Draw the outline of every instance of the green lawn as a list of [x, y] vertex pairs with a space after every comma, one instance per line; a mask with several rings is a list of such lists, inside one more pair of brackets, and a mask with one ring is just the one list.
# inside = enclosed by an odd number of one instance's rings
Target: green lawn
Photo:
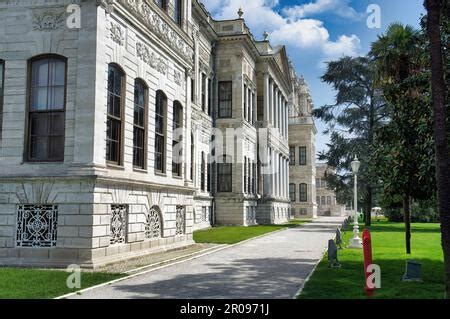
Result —
[[193, 235], [195, 242], [200, 243], [230, 244], [234, 244], [258, 236], [285, 228], [296, 227], [307, 222], [309, 220], [293, 220], [288, 223], [280, 225], [261, 225], [245, 227], [246, 226], [227, 226], [215, 227], [203, 230], [195, 231]]
[[[67, 293], [73, 292], [80, 289], [69, 289], [66, 285], [66, 281], [70, 273], [64, 271], [50, 270], [44, 270], [17, 268], [0, 268], [0, 299], [28, 299], [37, 298], [41, 299], [58, 297]], [[81, 277], [81, 289], [122, 277], [124, 275], [101, 273], [82, 272]]]
[[[440, 231], [439, 224], [429, 224], [417, 223], [412, 225], [412, 256], [407, 256], [405, 252], [404, 225], [400, 223], [375, 222], [371, 228], [373, 255], [373, 263], [381, 266], [381, 288], [376, 290], [374, 298], [387, 299], [432, 299], [443, 298], [444, 284], [443, 286], [444, 274], [443, 258], [440, 241]], [[339, 269], [328, 268], [327, 256], [325, 256], [308, 282], [299, 298], [304, 299], [355, 299], [366, 298], [364, 291], [365, 282], [362, 250], [343, 249], [338, 251], [338, 258], [342, 265]], [[405, 271], [405, 263], [407, 259], [413, 259], [422, 263], [422, 270], [423, 282], [403, 282], [402, 277]], [[352, 233], [349, 227], [344, 236], [344, 242], [346, 246]]]

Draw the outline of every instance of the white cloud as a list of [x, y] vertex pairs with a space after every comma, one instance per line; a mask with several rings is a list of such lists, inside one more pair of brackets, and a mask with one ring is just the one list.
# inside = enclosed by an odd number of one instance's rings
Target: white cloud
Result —
[[[330, 35], [323, 22], [315, 19], [306, 19], [298, 15], [283, 15], [276, 11], [275, 7], [279, 4], [279, 0], [206, 0], [204, 2], [206, 7], [213, 15], [217, 19], [233, 19], [237, 18], [237, 12], [240, 6], [243, 9], [246, 22], [257, 39], [261, 39], [263, 31], [268, 31], [270, 35], [270, 39], [273, 44], [284, 44], [291, 47], [306, 50], [312, 50], [320, 52], [322, 56], [317, 59], [333, 59], [345, 55], [357, 55], [360, 48], [360, 39], [355, 35], [341, 35], [336, 41], [330, 40]], [[337, 1], [341, 4], [348, 4], [347, 0], [318, 0], [313, 4], [306, 4], [303, 10], [308, 13], [318, 12], [320, 5], [323, 10], [331, 8]], [[283, 14], [288, 10], [282, 10]]]
[[296, 19], [314, 16], [315, 15], [324, 13], [331, 12], [341, 17], [348, 19], [354, 19], [356, 20], [361, 18], [361, 14], [355, 11], [349, 4], [350, 0], [315, 0], [317, 1], [299, 5], [284, 8], [283, 13], [291, 19]]

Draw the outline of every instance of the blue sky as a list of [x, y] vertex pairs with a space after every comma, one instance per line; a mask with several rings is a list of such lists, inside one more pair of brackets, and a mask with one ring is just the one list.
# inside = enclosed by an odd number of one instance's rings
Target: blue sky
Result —
[[[377, 34], [382, 33], [391, 22], [399, 22], [419, 28], [420, 15], [424, 13], [423, 0], [202, 0], [206, 7], [216, 19], [236, 18], [240, 6], [244, 12], [244, 18], [256, 39], [261, 39], [264, 31], [269, 32], [271, 42], [275, 44], [285, 44], [289, 55], [296, 67], [298, 73], [304, 76], [310, 87], [315, 106], [333, 103], [334, 99], [334, 92], [330, 87], [319, 80], [324, 71], [324, 61], [336, 59], [343, 55], [364, 55], [369, 51], [371, 42], [377, 39]], [[372, 4], [377, 4], [381, 10], [381, 29], [371, 29], [367, 27], [367, 7]], [[318, 129], [317, 144], [317, 152], [325, 150], [328, 136], [322, 134], [326, 125], [316, 120], [316, 125]]]

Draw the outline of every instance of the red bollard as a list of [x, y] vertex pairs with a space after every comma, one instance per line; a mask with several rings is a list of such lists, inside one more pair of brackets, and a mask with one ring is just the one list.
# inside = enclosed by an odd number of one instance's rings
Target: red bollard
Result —
[[367, 295], [372, 297], [375, 289], [368, 286], [367, 281], [368, 277], [372, 274], [371, 272], [367, 272], [368, 266], [372, 264], [372, 256], [371, 237], [369, 229], [365, 229], [362, 234], [363, 249], [364, 257], [364, 264], [365, 280], [366, 278], [365, 285], [365, 290]]

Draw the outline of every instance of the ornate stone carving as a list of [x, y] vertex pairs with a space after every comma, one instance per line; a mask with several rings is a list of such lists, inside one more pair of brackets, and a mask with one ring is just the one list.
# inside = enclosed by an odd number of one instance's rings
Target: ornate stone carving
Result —
[[124, 31], [118, 24], [112, 23], [111, 22], [110, 33], [111, 39], [118, 44], [122, 46], [124, 44], [125, 36]]
[[185, 233], [185, 210], [184, 206], [177, 206], [176, 211], [176, 235], [181, 235]]
[[183, 74], [180, 72], [176, 70], [174, 70], [174, 81], [177, 85], [182, 86], [184, 83]]
[[102, 7], [105, 8], [106, 13], [109, 14], [113, 13], [114, 9], [113, 4], [115, 0], [97, 0], [97, 5]]
[[111, 210], [110, 233], [110, 243], [112, 244], [125, 243], [126, 226], [126, 222], [127, 206], [125, 205], [111, 205]]
[[17, 247], [55, 247], [57, 239], [57, 229], [58, 205], [31, 205], [27, 204], [18, 206], [17, 222], [16, 243]]
[[159, 207], [155, 206], [153, 206], [149, 211], [147, 215], [146, 214], [145, 234], [145, 238], [148, 239], [160, 238], [162, 234], [161, 225], [162, 225], [160, 216], [160, 212]]
[[64, 25], [66, 12], [64, 10], [58, 9], [47, 9], [45, 10], [41, 10], [33, 12], [33, 29], [39, 31], [52, 31], [60, 28]]
[[137, 56], [147, 64], [158, 71], [159, 72], [165, 75], [166, 74], [168, 69], [168, 65], [167, 61], [160, 57], [149, 49], [145, 44], [138, 42], [137, 42], [136, 46], [136, 50]]
[[147, 26], [158, 35], [161, 40], [165, 42], [177, 52], [178, 52], [187, 60], [193, 64], [194, 58], [194, 52], [192, 47], [156, 13], [152, 9], [147, 2], [140, 0], [117, 0], [119, 1], [139, 18], [144, 21]]

